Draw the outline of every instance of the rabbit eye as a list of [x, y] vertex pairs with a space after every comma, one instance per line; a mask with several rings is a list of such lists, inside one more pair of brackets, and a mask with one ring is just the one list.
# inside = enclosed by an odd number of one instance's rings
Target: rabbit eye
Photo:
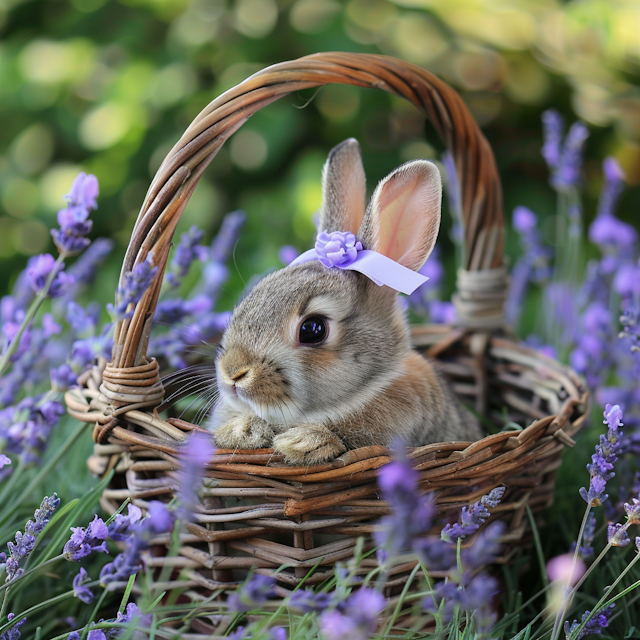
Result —
[[319, 344], [325, 340], [328, 332], [327, 329], [327, 322], [324, 318], [318, 317], [309, 317], [301, 324], [299, 332], [299, 342], [302, 344]]

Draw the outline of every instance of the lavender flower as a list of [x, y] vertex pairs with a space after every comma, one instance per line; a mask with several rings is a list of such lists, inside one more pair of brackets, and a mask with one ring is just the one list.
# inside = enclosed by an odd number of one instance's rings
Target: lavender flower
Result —
[[630, 543], [630, 539], [627, 533], [625, 525], [617, 523], [609, 523], [607, 530], [607, 542], [613, 546], [622, 547], [627, 545]]
[[604, 412], [605, 422], [609, 427], [607, 435], [600, 435], [600, 444], [596, 446], [596, 451], [592, 458], [592, 463], [586, 466], [591, 476], [589, 489], [580, 488], [580, 496], [591, 506], [599, 506], [607, 499], [608, 495], [604, 493], [607, 481], [614, 477], [613, 466], [617, 460], [621, 447], [622, 432], [619, 427], [623, 426], [622, 411], [619, 405], [613, 405], [607, 404]]
[[[580, 547], [579, 554], [582, 559], [587, 559], [594, 555], [593, 542], [596, 530], [596, 518], [594, 513], [590, 511], [587, 517], [587, 521], [584, 528], [582, 543]], [[571, 547], [572, 552], [575, 550], [576, 543], [574, 542]]]
[[57, 264], [55, 258], [50, 254], [40, 254], [39, 256], [35, 256], [30, 259], [26, 270], [28, 281], [34, 292], [38, 294], [42, 292], [51, 273], [56, 272], [47, 293], [50, 298], [55, 298], [64, 294], [74, 284], [74, 278], [63, 271], [64, 267], [64, 263]]
[[94, 336], [98, 325], [100, 314], [100, 307], [98, 303], [91, 303], [85, 308], [73, 301], [67, 301], [66, 319], [77, 336], [84, 338]]
[[90, 580], [85, 569], [81, 568], [79, 573], [73, 578], [73, 586], [74, 596], [86, 604], [90, 604], [93, 600], [94, 596], [90, 589], [84, 584]]
[[612, 157], [606, 157], [603, 163], [604, 184], [600, 194], [600, 198], [598, 208], [598, 216], [613, 216], [617, 202], [622, 192], [626, 176], [616, 159]]
[[[0, 640], [18, 640], [21, 636], [20, 627], [27, 621], [26, 617], [19, 621], [14, 624], [9, 630], [1, 634], [0, 635]], [[7, 617], [8, 621], [11, 622], [15, 619], [15, 613], [9, 613]]]
[[58, 392], [64, 392], [69, 388], [77, 384], [77, 375], [68, 364], [64, 364], [59, 367], [50, 370], [50, 373], [52, 389]]
[[67, 271], [75, 280], [75, 286], [72, 290], [73, 295], [78, 293], [77, 288], [81, 285], [85, 286], [93, 283], [98, 269], [104, 262], [113, 249], [115, 244], [113, 240], [106, 238], [98, 238], [89, 246]]
[[564, 141], [560, 158], [559, 163], [552, 177], [552, 185], [559, 190], [565, 190], [568, 188], [577, 186], [580, 180], [582, 165], [582, 158], [584, 146], [589, 134], [587, 127], [582, 122], [575, 122], [571, 127]]
[[349, 597], [340, 611], [336, 610], [326, 611], [321, 614], [320, 621], [320, 628], [326, 640], [366, 640], [375, 632], [377, 625], [377, 618], [385, 608], [386, 602], [384, 597], [378, 592], [368, 588], [362, 587]]
[[453, 223], [451, 231], [451, 238], [456, 245], [461, 244], [463, 240], [462, 207], [461, 192], [459, 178], [454, 159], [452, 155], [449, 151], [445, 151], [442, 156], [442, 163], [445, 169], [446, 179], [446, 192], [449, 209], [453, 219]]
[[167, 280], [172, 286], [177, 287], [180, 283], [181, 279], [187, 274], [194, 260], [206, 261], [208, 257], [208, 249], [200, 244], [204, 236], [204, 231], [193, 225], [189, 231], [182, 234], [180, 241], [176, 248], [167, 276]]
[[97, 179], [94, 175], [81, 172], [74, 181], [71, 188], [70, 193], [65, 196], [70, 205], [81, 207], [87, 209], [97, 209], [97, 198], [99, 194], [99, 184]]
[[288, 604], [288, 608], [301, 614], [324, 611], [330, 605], [332, 598], [331, 594], [324, 592], [316, 593], [311, 589], [299, 589], [291, 594]]
[[640, 499], [634, 497], [630, 503], [624, 503], [624, 509], [627, 515], [627, 520], [628, 524], [640, 524]]
[[410, 466], [402, 447], [396, 446], [396, 460], [382, 467], [378, 472], [378, 483], [384, 500], [388, 503], [392, 510], [392, 515], [382, 518], [379, 529], [374, 534], [376, 544], [386, 552], [380, 559], [384, 560], [387, 555], [401, 553], [409, 550], [415, 539], [426, 533], [429, 529], [434, 512], [432, 498], [421, 495], [418, 486], [419, 477], [417, 472]]
[[180, 457], [181, 463], [180, 470], [178, 474], [178, 489], [177, 496], [180, 506], [177, 514], [180, 519], [187, 521], [192, 520], [197, 501], [197, 491], [201, 484], [202, 478], [205, 474], [206, 466], [214, 452], [211, 435], [198, 432], [193, 432], [188, 438]]
[[42, 501], [39, 509], [34, 512], [34, 520], [29, 520], [25, 526], [25, 532], [23, 535], [19, 530], [15, 535], [15, 542], [8, 542], [8, 548], [10, 552], [10, 557], [6, 559], [5, 572], [6, 570], [5, 582], [7, 583], [19, 577], [23, 574], [23, 569], [19, 567], [19, 562], [28, 557], [33, 550], [37, 537], [45, 528], [60, 502], [55, 493], [50, 496], [46, 496]]
[[246, 212], [239, 210], [226, 214], [223, 220], [219, 231], [212, 243], [211, 248], [210, 258], [213, 263], [224, 263], [229, 259], [238, 239], [241, 230], [246, 220]]
[[51, 430], [57, 423], [64, 413], [64, 409], [60, 403], [53, 401], [44, 401], [42, 397], [26, 397], [16, 405], [0, 410], [0, 437], [4, 441], [5, 451], [20, 454], [24, 463], [38, 463], [48, 441]]
[[0, 469], [3, 469], [5, 465], [9, 465], [12, 464], [11, 460], [4, 454], [0, 454]]
[[452, 543], [476, 532], [490, 515], [488, 508], [495, 508], [500, 502], [506, 490], [506, 487], [497, 487], [488, 494], [484, 495], [481, 499], [469, 507], [463, 507], [460, 517], [460, 522], [453, 524], [447, 524], [443, 529], [441, 533], [441, 538], [446, 542]]
[[551, 252], [549, 248], [544, 246], [538, 226], [537, 216], [528, 208], [520, 206], [513, 210], [513, 226], [520, 236], [520, 243], [524, 253], [514, 267], [507, 295], [505, 306], [505, 315], [508, 322], [513, 325], [517, 322], [525, 295], [531, 282], [540, 283], [546, 282], [550, 276], [550, 266]]
[[131, 535], [134, 529], [142, 519], [142, 511], [138, 507], [131, 503], [128, 504], [128, 514], [126, 517], [121, 513], [116, 514], [112, 521], [108, 525], [108, 537], [115, 541], [124, 541]]
[[153, 265], [154, 255], [151, 251], [144, 261], [134, 266], [133, 270], [125, 274], [122, 286], [118, 287], [116, 295], [116, 306], [109, 304], [107, 308], [114, 321], [128, 318], [133, 315], [133, 310], [128, 307], [135, 306], [140, 300], [153, 281], [158, 271], [158, 267]]
[[281, 247], [278, 253], [278, 257], [284, 266], [288, 266], [292, 262], [300, 255], [299, 251], [294, 247], [290, 245], [286, 245]]
[[550, 169], [553, 171], [557, 170], [560, 164], [561, 150], [562, 141], [564, 133], [564, 122], [562, 116], [556, 111], [552, 109], [546, 111], [542, 114], [543, 132], [544, 144], [542, 148], [542, 154]]
[[[105, 565], [102, 569], [100, 575], [100, 582], [104, 587], [113, 583], [126, 581], [142, 568], [142, 552], [149, 549], [153, 536], [169, 532], [173, 525], [173, 517], [164, 504], [157, 501], [151, 501], [148, 505], [148, 517], [143, 520], [137, 519], [137, 512], [134, 510], [129, 513], [129, 521], [126, 527], [130, 534], [126, 541], [125, 551], [117, 556], [114, 561]], [[120, 520], [119, 525], [115, 525], [112, 531], [119, 537], [123, 535], [123, 524]]]
[[108, 553], [106, 545], [106, 541], [108, 537], [108, 529], [105, 523], [96, 514], [93, 520], [86, 529], [79, 527], [72, 527], [73, 534], [64, 547], [63, 554], [67, 560], [79, 561], [93, 553]]
[[65, 198], [68, 202], [67, 207], [59, 211], [57, 218], [60, 229], [52, 229], [51, 234], [61, 255], [74, 255], [79, 253], [91, 243], [85, 236], [91, 231], [93, 225], [92, 221], [88, 219], [90, 210], [97, 208], [97, 197], [100, 192], [96, 176], [80, 173], [75, 179], [70, 192]]
[[[609, 619], [615, 607], [615, 603], [613, 603], [594, 616], [583, 628], [578, 635], [574, 636], [574, 633], [580, 625], [575, 619], [570, 626], [568, 621], [565, 622], [564, 629], [567, 640], [580, 640], [587, 635], [598, 634], [602, 633], [602, 630], [608, 627], [609, 623]], [[586, 620], [591, 612], [586, 610], [581, 619], [581, 623]]]
[[227, 602], [230, 611], [235, 612], [244, 612], [256, 608], [265, 602], [271, 597], [275, 596], [275, 586], [276, 582], [274, 578], [256, 573], [235, 592], [229, 595]]

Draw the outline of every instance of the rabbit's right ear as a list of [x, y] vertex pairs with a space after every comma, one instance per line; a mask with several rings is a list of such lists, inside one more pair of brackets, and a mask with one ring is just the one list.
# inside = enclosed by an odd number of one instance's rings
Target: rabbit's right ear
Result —
[[357, 233], [363, 219], [365, 211], [366, 182], [359, 144], [354, 138], [350, 138], [338, 145], [332, 149], [324, 166], [322, 180], [322, 205], [320, 213], [320, 231], [332, 232], [337, 231]]

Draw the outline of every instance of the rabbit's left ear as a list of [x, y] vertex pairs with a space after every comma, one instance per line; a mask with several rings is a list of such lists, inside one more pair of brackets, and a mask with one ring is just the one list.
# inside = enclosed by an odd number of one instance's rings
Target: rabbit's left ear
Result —
[[358, 235], [365, 248], [374, 250], [417, 272], [424, 264], [434, 247], [440, 226], [441, 194], [442, 190], [440, 173], [434, 163], [426, 161], [413, 161], [400, 166], [380, 182], [374, 192]]
[[323, 173], [322, 206], [320, 212], [320, 231], [332, 232], [337, 231], [356, 233], [362, 222], [365, 212], [365, 201], [366, 191], [365, 176], [359, 143], [355, 139], [350, 138], [332, 149], [324, 166]]

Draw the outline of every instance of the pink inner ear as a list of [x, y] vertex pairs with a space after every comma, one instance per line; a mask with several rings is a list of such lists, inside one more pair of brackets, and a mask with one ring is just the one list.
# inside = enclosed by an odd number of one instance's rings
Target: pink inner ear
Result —
[[394, 176], [383, 185], [376, 200], [377, 218], [377, 236], [378, 240], [376, 250], [406, 267], [417, 270], [421, 267], [433, 247], [439, 228], [440, 190], [427, 180], [422, 172]]

